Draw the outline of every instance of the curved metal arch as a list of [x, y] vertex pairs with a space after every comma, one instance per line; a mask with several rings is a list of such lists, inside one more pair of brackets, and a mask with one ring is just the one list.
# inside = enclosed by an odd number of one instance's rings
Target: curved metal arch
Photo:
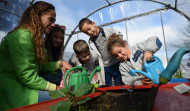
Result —
[[6, 10], [2, 8], [0, 8], [0, 10], [1, 10], [8, 13], [12, 14], [18, 17], [22, 17], [21, 16], [17, 14], [10, 11]]
[[[21, 17], [21, 15], [19, 15], [10, 11], [6, 10], [7, 9], [0, 8], [0, 10], [1, 10], [8, 13], [12, 14], [18, 17]], [[32, 1], [28, 3], [33, 4], [35, 0], [31, 0]]]
[[[159, 11], [168, 9], [172, 9], [184, 16], [188, 21], [190, 21], [190, 17], [186, 15], [186, 14], [181, 11], [177, 9], [177, 0], [175, 2], [175, 7], [173, 7], [169, 4], [164, 3], [159, 1], [151, 0], [141, 0], [144, 1], [148, 1], [158, 3], [166, 6], [163, 8], [158, 9], [148, 12], [139, 14], [131, 17], [127, 17], [122, 19], [116, 20], [111, 22], [98, 25], [98, 26], [103, 27], [101, 26], [106, 26], [112, 24], [118, 23], [123, 21], [132, 19], [140, 17], [154, 13]], [[98, 11], [109, 6], [122, 2], [131, 1], [140, 1], [138, 0], [122, 0], [118, 1], [111, 3], [109, 1], [108, 5], [106, 5], [102, 7], [99, 8], [91, 13], [87, 16], [85, 17], [87, 18]], [[68, 36], [68, 38], [65, 44], [64, 50], [65, 52], [66, 47], [72, 36], [73, 35], [81, 32], [79, 31], [75, 32], [75, 31], [78, 27], [79, 24], [78, 24], [71, 33], [72, 34], [67, 34]]]

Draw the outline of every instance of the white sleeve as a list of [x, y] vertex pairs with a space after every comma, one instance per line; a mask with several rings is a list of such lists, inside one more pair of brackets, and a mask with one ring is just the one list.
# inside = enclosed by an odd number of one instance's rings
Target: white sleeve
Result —
[[126, 65], [123, 64], [119, 66], [119, 69], [121, 74], [122, 80], [125, 84], [126, 85], [142, 85], [141, 79], [142, 81], [142, 76], [136, 76], [138, 75], [132, 76], [129, 74], [129, 70]]
[[149, 51], [153, 53], [153, 54], [161, 48], [162, 44], [158, 37], [151, 37], [146, 40], [137, 44], [137, 47], [142, 50], [145, 51]]

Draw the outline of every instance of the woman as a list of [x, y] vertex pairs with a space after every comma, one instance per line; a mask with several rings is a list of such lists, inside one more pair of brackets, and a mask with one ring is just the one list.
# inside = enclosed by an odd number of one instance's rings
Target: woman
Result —
[[[48, 96], [48, 93], [42, 93], [39, 91], [44, 90], [51, 91], [60, 89], [60, 87], [56, 85], [45, 80], [39, 76], [39, 64], [46, 63], [46, 58], [44, 48], [44, 41], [42, 37], [45, 34], [49, 34], [50, 30], [54, 27], [56, 18], [56, 14], [54, 6], [46, 2], [39, 1], [34, 3], [32, 3], [24, 12], [21, 18], [17, 27], [13, 31], [9, 32], [7, 36], [5, 36], [0, 45], [0, 77], [1, 81], [0, 88], [0, 110], [7, 110], [13, 108], [20, 107], [31, 104], [37, 103], [42, 96]], [[62, 65], [60, 62], [58, 65]], [[64, 68], [67, 69], [67, 67]]]

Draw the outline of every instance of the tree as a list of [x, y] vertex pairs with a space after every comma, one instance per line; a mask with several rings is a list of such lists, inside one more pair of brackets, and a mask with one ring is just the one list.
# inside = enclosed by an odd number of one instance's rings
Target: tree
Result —
[[186, 27], [185, 25], [185, 29], [186, 30], [182, 31], [182, 35], [184, 35], [179, 37], [180, 38], [182, 42], [178, 43], [180, 42], [175, 43], [177, 42], [174, 43], [173, 41], [171, 44], [172, 46], [177, 47], [186, 47], [190, 48], [190, 22], [189, 25], [188, 23]]

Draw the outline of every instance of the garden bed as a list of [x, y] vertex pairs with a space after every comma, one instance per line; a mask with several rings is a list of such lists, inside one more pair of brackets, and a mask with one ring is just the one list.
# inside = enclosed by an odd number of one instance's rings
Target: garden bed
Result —
[[[190, 98], [190, 94], [186, 93], [181, 95], [177, 93], [178, 92], [173, 89], [173, 87], [182, 83], [173, 83], [169, 84], [163, 85], [158, 89], [158, 92], [156, 98], [155, 103], [152, 102], [152, 104], [154, 104], [152, 111], [172, 111], [176, 110], [185, 111], [189, 111], [190, 109], [190, 101], [189, 103]], [[60, 101], [64, 101], [66, 99], [64, 98], [57, 98], [59, 99], [55, 99], [43, 102], [25, 106], [17, 108], [10, 110], [11, 111], [50, 111], [50, 107]], [[83, 97], [88, 97], [92, 98], [88, 103], [92, 102], [95, 100], [100, 98], [101, 99], [105, 94], [106, 96], [105, 92], [112, 93], [117, 93], [114, 91], [118, 91], [120, 90], [122, 91], [120, 92], [125, 94], [126, 91], [121, 89], [123, 87], [126, 89], [130, 89], [131, 86], [115, 86], [113, 87], [106, 87], [98, 88], [96, 92], [85, 96]], [[139, 92], [143, 91], [147, 92], [148, 95], [151, 90], [151, 86], [149, 85], [143, 85], [141, 86], [135, 86], [133, 93], [134, 92]], [[98, 103], [96, 102], [97, 103], [92, 105], [97, 105], [100, 110], [99, 106], [104, 104], [103, 103], [98, 105]], [[190, 86], [190, 82], [185, 82], [185, 84]], [[124, 110], [127, 111], [131, 111], [128, 109]], [[154, 99], [154, 98], [151, 94], [152, 99]], [[125, 107], [129, 107], [126, 105], [125, 103]], [[136, 105], [139, 104], [137, 101]], [[147, 99], [143, 100], [146, 101], [147, 101]], [[131, 104], [133, 103], [129, 103], [127, 104]], [[154, 96], [154, 93], [150, 93], [153, 94]], [[119, 110], [118, 108], [116, 111]], [[112, 104], [114, 103], [113, 101]], [[118, 93], [120, 93], [119, 91]], [[129, 93], [128, 91], [127, 93]], [[144, 103], [146, 103], [145, 101]], [[149, 105], [151, 105], [150, 103]], [[103, 109], [102, 111], [104, 111]], [[100, 91], [101, 90], [103, 91]], [[150, 100], [150, 97], [149, 98]], [[90, 110], [90, 107], [89, 108]]]
[[[152, 111], [156, 96], [155, 90], [158, 91], [154, 88], [150, 89], [135, 89], [131, 92], [127, 91], [126, 89], [114, 90], [106, 90], [108, 91], [104, 94], [98, 97], [94, 98], [90, 100], [85, 104], [82, 105], [82, 110], [89, 111], [89, 110], [94, 111], [146, 111]], [[76, 109], [78, 109], [77, 107]]]

